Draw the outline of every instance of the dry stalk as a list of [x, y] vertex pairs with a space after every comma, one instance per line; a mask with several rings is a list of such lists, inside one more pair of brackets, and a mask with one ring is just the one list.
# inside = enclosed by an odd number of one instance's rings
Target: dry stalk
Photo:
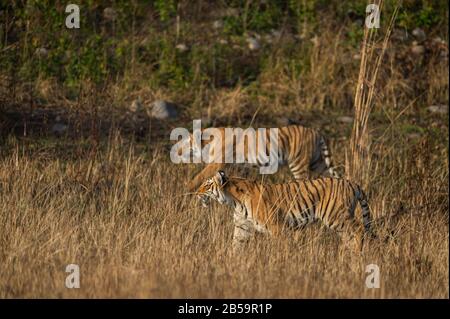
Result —
[[[371, 142], [368, 127], [368, 122], [369, 116], [373, 108], [377, 77], [381, 66], [382, 59], [388, 44], [398, 10], [397, 6], [391, 17], [380, 48], [375, 37], [377, 29], [365, 27], [363, 41], [361, 51], [361, 59], [360, 68], [356, 90], [354, 103], [355, 113], [354, 122], [350, 142], [350, 156], [346, 155], [346, 177], [358, 183], [366, 188], [370, 180], [370, 168], [371, 164], [370, 147]], [[377, 2], [381, 12], [383, 4], [383, 0]]]

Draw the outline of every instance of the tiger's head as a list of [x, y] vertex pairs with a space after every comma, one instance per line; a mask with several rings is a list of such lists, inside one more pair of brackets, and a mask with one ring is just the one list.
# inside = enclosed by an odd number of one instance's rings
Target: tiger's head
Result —
[[229, 194], [227, 194], [226, 189], [227, 185], [230, 181], [223, 171], [218, 171], [215, 175], [208, 179], [204, 181], [198, 189], [196, 193], [200, 199], [204, 207], [208, 207], [211, 199], [218, 201], [221, 204], [231, 204], [232, 200]]

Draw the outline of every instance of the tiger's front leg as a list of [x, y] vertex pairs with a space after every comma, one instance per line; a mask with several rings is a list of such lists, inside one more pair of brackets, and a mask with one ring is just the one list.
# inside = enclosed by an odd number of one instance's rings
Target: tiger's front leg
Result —
[[233, 250], [238, 250], [242, 248], [249, 240], [254, 234], [255, 230], [252, 222], [244, 217], [236, 214], [234, 216], [234, 231], [233, 235], [232, 246]]

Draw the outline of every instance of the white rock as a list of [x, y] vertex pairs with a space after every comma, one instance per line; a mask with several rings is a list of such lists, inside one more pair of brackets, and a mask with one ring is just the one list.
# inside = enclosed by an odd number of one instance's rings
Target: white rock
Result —
[[442, 44], [445, 45], [445, 41], [443, 40], [438, 36], [436, 38], [435, 36], [432, 40], [432, 43], [436, 45]]
[[180, 52], [184, 52], [188, 50], [188, 48], [185, 44], [181, 43], [181, 44], [176, 45], [176, 49], [180, 51]]
[[37, 48], [35, 52], [35, 54], [39, 56], [41, 58], [46, 58], [48, 55], [48, 50], [46, 48], [42, 47], [41, 48]]
[[448, 105], [434, 105], [427, 107], [427, 110], [431, 112], [431, 113], [446, 114], [448, 113]]
[[337, 122], [338, 121], [342, 123], [345, 123], [350, 124], [348, 123], [353, 123], [353, 117], [347, 116], [341, 116], [337, 118]]
[[412, 35], [419, 41], [424, 41], [426, 39], [426, 35], [424, 31], [423, 30], [419, 28], [415, 28], [412, 32]]
[[256, 50], [258, 50], [260, 48], [260, 44], [258, 40], [257, 39], [252, 37], [248, 37], [246, 40], [248, 44], [248, 48], [253, 51]]
[[420, 55], [424, 54], [425, 50], [425, 47], [421, 45], [416, 45], [418, 44], [413, 43], [413, 46], [411, 48], [411, 52], [415, 55]]
[[108, 7], [103, 10], [103, 17], [107, 20], [109, 20], [113, 21], [117, 19], [117, 13], [114, 8]]
[[162, 100], [158, 100], [154, 102], [150, 110], [147, 110], [149, 116], [154, 118], [161, 119], [174, 119], [178, 117], [178, 115], [175, 104]]
[[224, 25], [222, 20], [217, 20], [213, 22], [213, 28], [218, 29], [219, 29], [223, 28], [223, 24]]
[[228, 43], [229, 42], [225, 39], [219, 39], [219, 43], [223, 45], [227, 45]]

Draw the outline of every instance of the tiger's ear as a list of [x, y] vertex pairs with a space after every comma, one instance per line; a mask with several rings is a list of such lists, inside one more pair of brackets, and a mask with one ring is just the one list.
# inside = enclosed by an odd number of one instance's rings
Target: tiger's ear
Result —
[[226, 176], [224, 171], [221, 170], [217, 172], [216, 176], [218, 181], [220, 181], [221, 186], [222, 185], [226, 183], [228, 179], [227, 176]]

